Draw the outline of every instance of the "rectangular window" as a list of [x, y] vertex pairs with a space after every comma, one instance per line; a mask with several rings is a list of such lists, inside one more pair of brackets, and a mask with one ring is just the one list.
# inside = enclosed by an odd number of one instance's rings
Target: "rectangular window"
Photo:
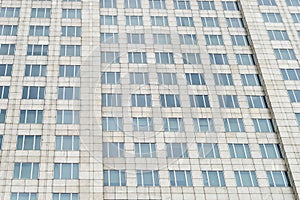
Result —
[[116, 8], [116, 0], [100, 0], [100, 8]]
[[260, 149], [262, 156], [262, 158], [270, 159], [274, 159], [283, 158], [282, 153], [281, 153], [279, 144], [259, 144]]
[[227, 26], [227, 27], [238, 28], [244, 28], [244, 24], [242, 20], [242, 18], [226, 18]]
[[79, 110], [57, 110], [57, 124], [79, 124], [80, 113]]
[[117, 16], [107, 15], [100, 15], [100, 25], [117, 25]]
[[79, 194], [77, 193], [53, 193], [53, 200], [79, 200]]
[[277, 60], [297, 60], [296, 56], [293, 49], [274, 49], [275, 56]]
[[60, 56], [80, 56], [81, 54], [81, 46], [79, 45], [61, 45], [60, 50]]
[[260, 79], [258, 74], [241, 74], [242, 82], [243, 86], [261, 86], [261, 84]]
[[166, 146], [167, 154], [167, 158], [188, 158], [189, 156], [188, 157], [188, 152], [186, 143], [167, 143]]
[[177, 26], [181, 26], [194, 27], [194, 22], [192, 17], [176, 17]]
[[151, 25], [154, 26], [166, 26], [170, 25], [168, 23], [168, 17], [166, 16], [151, 16]]
[[16, 162], [14, 165], [14, 170], [13, 179], [38, 179], [39, 173], [39, 163], [22, 163]]
[[262, 15], [264, 22], [269, 23], [281, 23], [283, 22], [281, 17], [280, 13], [262, 13]]
[[281, 41], [285, 40], [289, 40], [289, 38], [287, 32], [288, 31], [280, 30], [268, 30], [268, 34], [270, 38], [270, 40], [277, 40]]
[[236, 182], [237, 186], [240, 187], [258, 187], [258, 183], [255, 171], [234, 171]]
[[50, 18], [50, 14], [51, 10], [50, 8], [32, 8], [31, 11], [31, 18]]
[[196, 45], [198, 44], [196, 35], [194, 34], [179, 34], [180, 44], [187, 45]]
[[62, 18], [65, 19], [81, 19], [81, 9], [62, 9]]
[[11, 76], [12, 74], [12, 64], [0, 64], [0, 76]]
[[13, 192], [12, 194], [11, 192], [11, 196], [10, 200], [37, 200], [37, 193], [27, 193]]
[[[298, 124], [299, 127], [300, 125], [300, 113], [295, 113]], [[2, 124], [4, 122], [3, 120]], [[1, 119], [0, 122], [1, 124]]]
[[203, 27], [219, 27], [219, 25], [218, 18], [216, 17], [201, 17], [201, 19]]
[[128, 62], [131, 63], [142, 64], [146, 64], [147, 62], [146, 52], [128, 52]]
[[20, 8], [7, 7], [4, 7], [0, 8], [0, 17], [11, 18], [18, 18], [20, 13]]
[[286, 171], [266, 171], [270, 187], [289, 187], [291, 186], [289, 180], [288, 175]]
[[49, 28], [51, 27], [47, 26], [30, 26], [29, 31], [29, 36], [49, 36]]
[[81, 37], [81, 26], [62, 26], [61, 29], [61, 36], [70, 37]]
[[[5, 109], [1, 109], [0, 112], [0, 123], [5, 123], [6, 115], [6, 110]], [[1, 143], [2, 145], [2, 141], [1, 139]]]
[[198, 53], [182, 53], [183, 63], [186, 64], [201, 64], [200, 54]]
[[288, 90], [288, 94], [290, 98], [290, 100], [293, 104], [293, 102], [298, 102], [296, 103], [300, 102], [300, 90]]
[[104, 186], [126, 186], [126, 177], [125, 170], [104, 170], [103, 174], [104, 176]]
[[218, 145], [219, 144], [213, 143], [200, 143], [198, 144], [197, 144], [199, 156], [201, 158], [220, 158], [219, 150]]
[[121, 117], [102, 117], [102, 130], [105, 131], [122, 131], [123, 129], [123, 121]]
[[198, 1], [198, 4], [199, 10], [215, 10], [215, 6], [214, 1]]
[[133, 120], [133, 131], [153, 131], [153, 122], [152, 118], [148, 117], [134, 117]]
[[187, 84], [190, 85], [206, 85], [205, 78], [204, 80], [204, 75], [201, 73], [187, 73], [185, 74], [186, 76]]
[[210, 105], [208, 95], [189, 95], [191, 107], [204, 108], [210, 107]]
[[115, 158], [120, 157], [124, 157], [124, 143], [118, 142], [104, 142], [103, 145], [103, 157], [108, 158], [106, 157]]
[[100, 33], [100, 43], [105, 44], [117, 44], [119, 41], [119, 37], [118, 33]]
[[273, 124], [271, 120], [272, 119], [252, 119], [254, 124], [255, 130], [257, 132], [273, 132], [275, 131], [274, 128]]
[[170, 184], [171, 186], [180, 187], [192, 186], [193, 185], [192, 182], [191, 172], [187, 170], [170, 170], [169, 172], [170, 180]]
[[160, 97], [161, 106], [164, 107], [181, 107], [180, 102], [180, 100], [179, 95], [171, 94], [161, 94]]
[[170, 34], [153, 34], [153, 43], [156, 44], [171, 44], [171, 38]]
[[54, 179], [79, 179], [79, 164], [77, 163], [54, 163]]
[[23, 86], [22, 99], [44, 99], [45, 93], [45, 87], [35, 86]]
[[29, 44], [27, 48], [27, 55], [30, 56], [48, 56], [48, 45], [41, 45], [33, 44]]
[[249, 41], [247, 36], [245, 35], [231, 35], [231, 39], [233, 46], [249, 46]]
[[234, 85], [233, 81], [232, 76], [231, 74], [219, 73], [215, 73], [213, 74], [214, 76], [214, 81], [216, 85], [221, 85], [225, 86]]
[[58, 87], [58, 100], [80, 100], [80, 87]]
[[141, 8], [141, 0], [125, 0], [124, 3], [124, 7], [127, 8]]
[[122, 98], [121, 100], [122, 95], [120, 94], [116, 94], [102, 93], [102, 103], [101, 105], [105, 107], [118, 107], [122, 105]]
[[250, 149], [248, 144], [228, 144], [228, 145], [230, 152], [231, 158], [251, 158], [251, 156]]
[[184, 127], [183, 120], [182, 118], [163, 118], [164, 127], [164, 131], [167, 132], [180, 132], [184, 131]]
[[106, 84], [120, 84], [120, 72], [102, 72], [101, 79], [101, 83]]
[[43, 118], [43, 110], [20, 110], [20, 116], [19, 123], [24, 124], [42, 124]]
[[143, 16], [126, 16], [126, 25], [129, 26], [143, 26]]
[[9, 94], [10, 86], [0, 86], [0, 99], [8, 99]]
[[174, 64], [174, 60], [173, 53], [169, 52], [155, 52], [155, 56], [156, 64]]
[[221, 108], [239, 108], [239, 104], [238, 102], [237, 95], [218, 95], [219, 104]]
[[153, 186], [159, 186], [158, 170], [137, 170], [136, 174], [137, 178], [137, 186], [142, 186], [146, 187]]
[[17, 138], [17, 150], [40, 150], [41, 140], [41, 136], [39, 135], [19, 135]]
[[174, 7], [175, 9], [179, 9], [184, 10], [191, 9], [190, 2], [189, 0], [175, 0], [173, 1], [174, 3]]
[[282, 75], [284, 80], [300, 80], [300, 69], [280, 69]]
[[237, 1], [222, 1], [222, 6], [224, 10], [231, 11], [237, 11], [239, 10], [239, 6]]
[[143, 44], [145, 43], [145, 39], [144, 34], [127, 34], [127, 43], [130, 44]]
[[260, 96], [248, 95], [247, 97], [246, 95], [249, 107], [250, 108], [266, 108], [268, 107], [267, 104], [265, 96]]
[[105, 51], [101, 51], [101, 63], [120, 63], [120, 59], [119, 52]]
[[258, 4], [260, 5], [269, 6], [276, 6], [276, 4], [275, 0], [258, 0]]
[[15, 48], [15, 44], [0, 44], [0, 55], [14, 55]]
[[135, 107], [150, 107], [152, 106], [151, 95], [149, 94], [132, 94], [131, 97], [132, 106]]
[[253, 65], [255, 64], [254, 60], [254, 56], [251, 54], [236, 54], [236, 58], [238, 63], [238, 65]]
[[225, 132], [245, 132], [244, 124], [242, 118], [226, 118], [224, 119], [223, 119], [225, 130]]
[[300, 0], [286, 0], [287, 7], [288, 6], [300, 6]]
[[176, 74], [174, 73], [158, 73], [158, 81], [160, 85], [177, 85], [177, 81]]
[[134, 84], [147, 85], [149, 84], [149, 73], [143, 72], [130, 72], [130, 84]]
[[60, 151], [78, 151], [79, 149], [79, 136], [69, 135], [64, 135], [62, 136], [56, 136], [55, 146], [55, 150]]
[[194, 127], [194, 131], [197, 132], [213, 132], [214, 130], [214, 126], [213, 119], [211, 118], [195, 118], [193, 119]]
[[206, 45], [224, 45], [224, 44], [223, 40], [222, 35], [205, 35]]
[[156, 144], [154, 143], [135, 143], [134, 148], [135, 146], [135, 156], [141, 158], [155, 158], [156, 156]]
[[225, 184], [224, 174], [223, 171], [202, 171], [203, 182], [204, 186], [209, 187], [223, 187], [227, 186]]
[[226, 54], [213, 54], [211, 53], [209, 54], [210, 62], [213, 65], [228, 65], [229, 63], [228, 64], [228, 59]]
[[60, 65], [59, 68], [59, 77], [80, 77], [80, 66], [78, 65]]
[[166, 9], [166, 7], [165, 0], [149, 0], [149, 3], [150, 9]]
[[40, 77], [45, 77], [46, 75], [47, 66], [45, 65], [26, 65], [25, 68], [25, 76]]
[[0, 36], [16, 36], [17, 34], [18, 26], [16, 25], [0, 25]]
[[291, 17], [292, 17], [294, 23], [300, 23], [300, 13], [291, 13]]

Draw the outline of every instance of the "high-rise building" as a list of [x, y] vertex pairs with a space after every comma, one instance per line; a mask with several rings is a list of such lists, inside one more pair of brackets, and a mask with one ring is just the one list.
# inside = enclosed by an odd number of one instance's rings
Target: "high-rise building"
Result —
[[95, 0], [0, 0], [0, 200], [102, 200], [122, 199], [139, 200], [184, 200], [232, 200], [236, 199], [249, 200], [284, 200], [299, 199], [300, 185], [300, 0]]

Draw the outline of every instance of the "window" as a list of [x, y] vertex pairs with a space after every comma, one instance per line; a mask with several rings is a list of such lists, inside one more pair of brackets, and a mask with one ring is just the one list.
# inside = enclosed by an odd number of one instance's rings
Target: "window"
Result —
[[226, 18], [227, 25], [228, 27], [237, 28], [244, 28], [244, 24], [241, 18]]
[[179, 95], [169, 94], [161, 94], [160, 96], [161, 106], [164, 107], [181, 107], [180, 102]]
[[81, 19], [81, 9], [62, 9], [62, 18], [65, 19]]
[[124, 157], [124, 143], [118, 142], [104, 142], [103, 145], [103, 157], [112, 157], [110, 158]]
[[79, 120], [80, 116], [79, 110], [57, 110], [57, 124], [79, 124]]
[[102, 117], [102, 130], [105, 131], [122, 131], [123, 129], [123, 121], [121, 117]]
[[284, 80], [300, 80], [300, 69], [280, 69], [282, 75]]
[[205, 35], [206, 45], [224, 45], [224, 44], [223, 40], [222, 35]]
[[116, 0], [100, 0], [100, 8], [116, 8]]
[[168, 26], [168, 17], [166, 16], [151, 16], [151, 25], [154, 26]]
[[153, 131], [153, 122], [152, 118], [148, 117], [134, 117], [133, 120], [133, 131]]
[[241, 74], [242, 82], [243, 86], [261, 86], [261, 81], [260, 83], [259, 75], [257, 74]]
[[132, 94], [131, 97], [132, 106], [135, 107], [150, 107], [152, 106], [151, 95], [149, 94]]
[[128, 52], [128, 62], [131, 63], [144, 64], [148, 63], [147, 62], [146, 52]]
[[29, 44], [27, 48], [27, 55], [30, 56], [48, 56], [48, 45], [41, 45], [33, 44]]
[[210, 107], [210, 105], [208, 95], [189, 95], [191, 106], [191, 107], [204, 108]]
[[260, 5], [271, 6], [276, 6], [276, 4], [275, 0], [258, 0], [258, 4]]
[[231, 158], [251, 158], [251, 156], [250, 149], [248, 144], [228, 144], [229, 150], [230, 150], [230, 154]]
[[143, 187], [152, 186], [159, 186], [158, 170], [137, 170], [136, 174], [137, 178], [137, 186], [145, 186]]
[[272, 122], [271, 119], [252, 119], [254, 124], [255, 130], [257, 132], [274, 132], [274, 127]]
[[62, 26], [61, 35], [61, 36], [70, 37], [81, 37], [81, 27], [79, 26]]
[[18, 26], [16, 25], [0, 25], [0, 36], [16, 36], [17, 34]]
[[14, 170], [13, 179], [38, 179], [39, 173], [39, 163], [20, 163], [16, 162], [14, 165]]
[[299, 38], [300, 36], [300, 30], [297, 31]]
[[54, 179], [79, 179], [79, 164], [77, 163], [54, 163]]
[[273, 159], [283, 158], [283, 157], [281, 153], [279, 144], [259, 144], [260, 149], [262, 156], [262, 158]]
[[79, 194], [77, 193], [53, 193], [53, 200], [79, 200]]
[[155, 56], [156, 64], [174, 64], [174, 60], [173, 53], [169, 52], [155, 52]]
[[45, 87], [33, 86], [23, 86], [22, 100], [23, 99], [44, 99], [45, 93]]
[[290, 101], [293, 102], [300, 102], [300, 90], [288, 90], [288, 94], [290, 98]]
[[122, 105], [122, 103], [121, 99], [122, 95], [120, 94], [115, 94], [103, 93], [102, 96], [102, 104], [100, 105], [107, 107], [117, 107]]
[[117, 16], [105, 15], [100, 15], [100, 25], [117, 25]]
[[41, 140], [41, 136], [39, 135], [19, 135], [17, 138], [17, 150], [40, 150]]
[[101, 63], [120, 63], [120, 59], [119, 52], [105, 51], [101, 51]]
[[55, 150], [60, 151], [78, 151], [79, 149], [79, 136], [69, 135], [64, 135], [60, 136], [56, 136]]
[[143, 44], [145, 43], [145, 39], [144, 34], [127, 34], [127, 43], [130, 44]]
[[288, 31], [278, 30], [268, 30], [268, 34], [270, 38], [270, 40], [278, 40], [280, 41], [285, 40], [289, 40], [289, 38], [287, 32]]
[[79, 45], [61, 45], [60, 52], [60, 56], [80, 56], [81, 52], [81, 46]]
[[292, 17], [294, 23], [300, 23], [300, 13], [291, 13], [291, 17]]
[[11, 76], [12, 74], [12, 64], [0, 64], [0, 76]]
[[[1, 109], [0, 112], [0, 123], [4, 123], [6, 118], [6, 110], [5, 109]], [[1, 143], [2, 145], [2, 141], [1, 139]]]
[[49, 26], [30, 26], [29, 32], [29, 36], [49, 36]]
[[218, 18], [216, 17], [201, 17], [201, 19], [203, 27], [219, 27], [219, 25]]
[[288, 177], [288, 175], [286, 171], [269, 171], [265, 172], [267, 173], [268, 180], [270, 185], [270, 187], [290, 187], [290, 183]]
[[194, 131], [197, 132], [213, 132], [214, 130], [214, 126], [213, 119], [211, 118], [195, 118], [193, 119], [194, 127]]
[[244, 124], [242, 118], [226, 118], [224, 119], [223, 119], [225, 130], [225, 132], [244, 132], [245, 130], [244, 128]]
[[205, 78], [204, 80], [204, 75], [201, 73], [187, 73], [185, 74], [186, 76], [187, 84], [190, 85], [206, 85]]
[[45, 77], [46, 76], [46, 72], [47, 66], [45, 65], [26, 65], [25, 68], [25, 76], [41, 77]]
[[149, 0], [149, 3], [150, 9], [166, 9], [166, 7], [165, 0]]
[[233, 46], [249, 46], [249, 44], [248, 37], [245, 35], [231, 35], [231, 39]]
[[126, 16], [126, 25], [129, 26], [142, 26], [143, 24], [143, 17], [141, 16]]
[[0, 17], [13, 18], [18, 18], [20, 13], [20, 8], [7, 7], [4, 7], [0, 8]]
[[177, 9], [181, 9], [185, 10], [187, 9], [191, 9], [190, 2], [189, 0], [174, 0], [174, 8]]
[[50, 8], [32, 8], [31, 11], [31, 18], [50, 18], [50, 14], [51, 10]]
[[201, 158], [220, 158], [219, 150], [218, 145], [219, 144], [213, 143], [215, 144], [211, 143], [200, 143], [198, 144], [197, 144], [199, 156]]
[[120, 72], [102, 72], [101, 79], [101, 83], [106, 84], [120, 84]]
[[135, 150], [135, 155], [136, 157], [145, 158], [155, 158], [156, 156], [156, 144], [154, 143], [136, 143], [134, 144]]
[[262, 13], [263, 18], [264, 22], [271, 23], [281, 23], [283, 22], [281, 17], [280, 14], [281, 13]]
[[245, 97], [247, 97], [247, 99], [249, 107], [250, 108], [266, 108], [268, 107], [267, 104], [265, 96], [258, 96], [250, 95]]
[[125, 170], [104, 170], [104, 186], [126, 186], [126, 179]]
[[180, 44], [189, 45], [196, 45], [198, 44], [196, 35], [194, 34], [179, 34]]
[[215, 8], [214, 1], [198, 1], [198, 4], [199, 10], [215, 10]]
[[163, 118], [164, 127], [164, 131], [167, 132], [180, 132], [184, 131], [183, 119], [181, 118]]
[[222, 6], [224, 10], [231, 11], [238, 11], [239, 9], [239, 7], [238, 2], [234, 1], [222, 1]]
[[125, 4], [124, 7], [127, 8], [141, 8], [141, 0], [125, 0], [124, 3]]
[[11, 196], [10, 200], [37, 200], [37, 194], [35, 193], [25, 193], [14, 192], [10, 194], [12, 195]]
[[80, 98], [80, 88], [78, 87], [58, 87], [58, 99], [61, 100], [79, 100]]
[[238, 63], [238, 65], [253, 65], [255, 64], [253, 55], [251, 54], [236, 54], [236, 58]]
[[107, 44], [117, 44], [118, 42], [118, 33], [101, 33], [100, 36], [100, 43]]
[[148, 85], [149, 83], [149, 74], [144, 72], [131, 72], [130, 75], [130, 84], [139, 84], [143, 85], [141, 84]]
[[[298, 124], [299, 127], [300, 125], [300, 113], [295, 113]], [[1, 119], [0, 121], [1, 123]]]
[[296, 56], [293, 49], [274, 49], [275, 56], [277, 60], [297, 60]]
[[225, 86], [234, 85], [233, 81], [232, 76], [231, 74], [219, 73], [215, 73], [213, 74], [214, 76], [214, 81], [216, 85], [221, 85]]
[[214, 54], [210, 53], [209, 55], [210, 61], [211, 64], [218, 65], [228, 65], [229, 63], [228, 64], [228, 59], [226, 54]]
[[166, 146], [167, 154], [167, 158], [188, 158], [189, 156], [188, 157], [188, 152], [186, 143], [167, 143]]
[[160, 85], [177, 85], [177, 81], [176, 74], [174, 73], [158, 73], [158, 81]]
[[8, 99], [10, 86], [0, 86], [0, 99]]
[[170, 34], [153, 34], [153, 40], [154, 44], [171, 44], [171, 38]]
[[177, 26], [187, 26], [194, 27], [194, 22], [192, 17], [176, 17]]
[[286, 0], [287, 6], [300, 6], [300, 0]]
[[170, 185], [173, 186], [179, 187], [192, 186], [192, 181], [191, 172], [187, 170], [171, 170], [169, 171], [170, 179]]
[[23, 124], [41, 124], [43, 120], [43, 110], [20, 110], [20, 117], [19, 122]]
[[237, 95], [218, 95], [218, 97], [219, 103], [221, 108], [239, 108], [239, 104], [238, 102]]
[[60, 65], [59, 68], [59, 77], [80, 77], [80, 66], [78, 65]]
[[183, 59], [183, 63], [186, 64], [201, 64], [200, 54], [198, 53], [183, 53], [182, 55]]
[[234, 171], [236, 182], [237, 186], [240, 187], [258, 187], [258, 184], [256, 175], [255, 171]]
[[224, 175], [223, 171], [202, 171], [203, 181], [204, 186], [211, 187], [225, 187], [225, 182]]
[[15, 48], [15, 44], [0, 44], [0, 55], [14, 55]]

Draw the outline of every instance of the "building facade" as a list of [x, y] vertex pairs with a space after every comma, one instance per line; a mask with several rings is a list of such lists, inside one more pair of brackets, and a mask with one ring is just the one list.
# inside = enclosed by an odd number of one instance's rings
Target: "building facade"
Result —
[[281, 200], [299, 199], [300, 183], [300, 66], [300, 0], [134, 0], [0, 0], [0, 200], [49, 200], [152, 199], [196, 199], [242, 199]]

